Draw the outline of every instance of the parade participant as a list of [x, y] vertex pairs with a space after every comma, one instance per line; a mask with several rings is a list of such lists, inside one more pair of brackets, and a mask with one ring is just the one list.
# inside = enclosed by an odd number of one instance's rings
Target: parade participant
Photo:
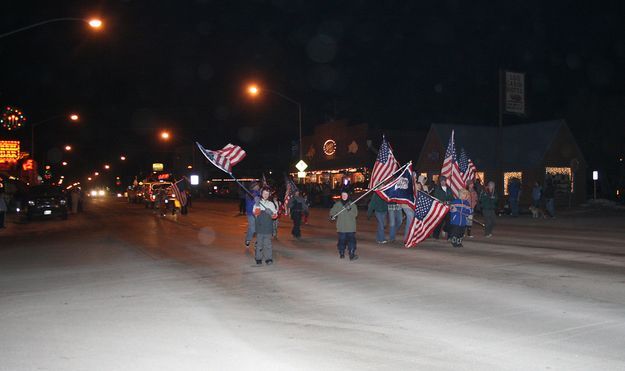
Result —
[[[475, 185], [472, 181], [468, 183], [468, 188], [470, 204], [472, 210], [474, 211], [478, 203], [479, 199], [478, 193], [475, 189]], [[467, 223], [466, 234], [469, 238], [473, 238], [473, 235], [471, 233], [472, 226], [473, 222], [473, 213], [471, 213], [468, 217]]]
[[423, 175], [418, 176], [418, 180], [417, 184], [420, 184], [422, 189], [421, 190], [427, 193], [430, 193], [429, 187], [427, 185], [427, 177]]
[[293, 196], [289, 201], [288, 208], [293, 221], [292, 234], [296, 239], [301, 239], [301, 229], [302, 217], [308, 213], [308, 206], [305, 199], [301, 195], [299, 190], [296, 190]]
[[473, 212], [473, 208], [471, 207], [470, 192], [464, 189], [460, 189], [458, 198], [453, 200], [450, 205], [450, 210], [449, 233], [452, 246], [457, 248], [463, 246], [462, 242], [468, 222], [469, 216], [471, 216]]
[[495, 224], [496, 210], [498, 202], [498, 197], [495, 191], [495, 184], [493, 181], [489, 181], [488, 184], [480, 195], [480, 199], [479, 201], [482, 211], [484, 217], [485, 229], [485, 237], [489, 238], [492, 237], [492, 232]]
[[269, 199], [271, 191], [266, 187], [261, 190], [261, 197], [255, 203], [253, 207], [253, 211], [256, 235], [255, 258], [257, 265], [262, 265], [263, 259], [267, 265], [271, 265], [273, 263], [272, 254], [272, 243], [273, 221], [278, 217], [276, 205]]
[[[332, 220], [336, 220], [336, 225], [338, 236], [338, 241], [337, 245], [339, 253], [339, 256], [342, 260], [345, 256], [345, 250], [348, 249], [349, 257], [350, 260], [354, 260], [358, 259], [358, 255], [355, 254], [356, 250], [356, 219], [358, 215], [358, 210], [356, 205], [351, 205], [348, 190], [343, 190], [341, 193], [341, 197], [330, 210], [330, 214]], [[346, 210], [341, 212], [345, 208]]]
[[375, 193], [374, 192], [368, 205], [367, 218], [370, 218], [374, 213], [377, 221], [377, 225], [376, 240], [378, 244], [385, 244], [388, 242], [385, 238], [385, 224], [386, 216], [388, 212], [388, 206], [386, 202]]
[[399, 229], [402, 223], [403, 219], [403, 214], [402, 210], [401, 205], [393, 202], [387, 204], [388, 208], [389, 226], [389, 243], [396, 243], [396, 233]]
[[251, 186], [251, 195], [246, 193], [245, 205], [247, 220], [248, 223], [245, 242], [245, 246], [249, 247], [250, 243], [254, 236], [255, 232], [255, 219], [253, 213], [253, 209], [259, 195], [259, 187], [258, 183], [254, 182]]
[[272, 201], [278, 211], [277, 216], [273, 221], [272, 236], [277, 239], [278, 237], [278, 233], [279, 219], [282, 213], [281, 211], [282, 209], [282, 204], [280, 200], [278, 198], [277, 193], [273, 193], [272, 197]]
[[[433, 193], [433, 197], [446, 204], [448, 204], [454, 199], [452, 191], [446, 176], [442, 175], [439, 178], [439, 183], [434, 189]], [[449, 220], [449, 214], [447, 214], [441, 223], [435, 228], [432, 237], [439, 240], [441, 229], [445, 232], [447, 231], [446, 225], [448, 224]]]

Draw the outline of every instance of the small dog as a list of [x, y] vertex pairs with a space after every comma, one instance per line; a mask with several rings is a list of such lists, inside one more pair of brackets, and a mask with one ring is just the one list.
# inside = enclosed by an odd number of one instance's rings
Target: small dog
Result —
[[542, 209], [532, 206], [530, 206], [529, 209], [530, 210], [532, 214], [532, 218], [546, 218], [545, 214]]

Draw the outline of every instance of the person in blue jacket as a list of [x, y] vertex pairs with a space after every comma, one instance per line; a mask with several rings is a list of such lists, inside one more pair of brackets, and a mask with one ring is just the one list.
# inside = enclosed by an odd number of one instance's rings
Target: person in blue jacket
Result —
[[450, 229], [449, 233], [452, 246], [458, 248], [463, 247], [462, 243], [469, 216], [473, 214], [473, 209], [471, 207], [470, 194], [467, 190], [463, 189], [459, 191], [458, 198], [453, 200], [450, 205], [450, 222], [449, 220]]
[[255, 223], [256, 225], [256, 220], [253, 211], [255, 205], [258, 201], [260, 197], [260, 193], [259, 191], [260, 187], [258, 183], [254, 182], [251, 187], [251, 194], [246, 194], [246, 210], [247, 222], [248, 222], [246, 234], [245, 244], [246, 248], [248, 248], [256, 232]]

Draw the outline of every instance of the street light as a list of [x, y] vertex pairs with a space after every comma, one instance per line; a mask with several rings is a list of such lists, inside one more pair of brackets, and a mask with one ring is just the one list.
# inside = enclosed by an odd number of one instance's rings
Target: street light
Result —
[[72, 147], [70, 145], [66, 145], [64, 148], [66, 152], [67, 151], [68, 152], [72, 150]]
[[121, 157], [120, 155], [120, 160], [123, 161], [127, 160], [126, 159], [126, 157], [122, 155]]
[[160, 134], [161, 139], [165, 140], [169, 140], [170, 136], [170, 133], [167, 131], [162, 131]]
[[265, 91], [273, 94], [296, 105], [298, 109], [299, 136], [299, 153], [300, 161], [302, 161], [302, 115], [301, 104], [297, 101], [280, 92], [270, 89], [262, 88], [255, 84], [250, 84], [247, 89], [248, 93], [249, 94], [254, 97], [258, 96], [260, 93]]
[[43, 21], [33, 24], [8, 32], [0, 34], [0, 38], [2, 38], [24, 31], [44, 25], [52, 23], [60, 22], [71, 21], [83, 22], [89, 25], [92, 29], [97, 30], [101, 29], [103, 25], [102, 20], [95, 18], [90, 19], [70, 17], [63, 17], [61, 18], [56, 18]]
[[110, 165], [106, 164], [105, 163], [104, 168], [105, 170], [109, 170], [110, 169]]
[[[35, 160], [35, 128], [40, 125], [58, 119], [62, 118], [69, 117], [70, 120], [75, 122], [79, 120], [79, 115], [74, 113], [73, 113], [68, 116], [63, 115], [59, 115], [53, 116], [48, 118], [31, 124], [31, 157]], [[68, 152], [71, 148], [68, 150], [66, 145], [66, 149]]]
[[62, 166], [67, 166], [68, 164], [68, 163], [64, 161], [63, 163], [62, 161]]

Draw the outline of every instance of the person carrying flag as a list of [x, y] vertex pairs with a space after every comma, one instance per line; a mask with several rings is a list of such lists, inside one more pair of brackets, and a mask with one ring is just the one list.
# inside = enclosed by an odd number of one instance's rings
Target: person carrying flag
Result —
[[289, 200], [287, 207], [290, 213], [291, 218], [293, 221], [292, 235], [297, 239], [301, 239], [301, 224], [303, 215], [308, 212], [308, 206], [305, 199], [301, 195], [299, 190], [295, 188], [293, 196]]
[[450, 204], [449, 230], [450, 241], [453, 247], [460, 248], [458, 247], [463, 247], [462, 242], [469, 219], [473, 212], [471, 205], [469, 190], [461, 189], [459, 192], [458, 198], [454, 199]]
[[[333, 221], [336, 220], [336, 225], [338, 236], [338, 241], [337, 246], [340, 260], [341, 259], [345, 258], [345, 250], [348, 250], [350, 262], [359, 258], [356, 254], [356, 219], [358, 215], [358, 210], [356, 205], [352, 205], [351, 202], [348, 190], [345, 189], [341, 191], [341, 198], [334, 204], [329, 213]], [[345, 212], [341, 212], [344, 208]]]
[[255, 203], [253, 207], [253, 211], [256, 235], [255, 258], [257, 265], [262, 265], [263, 259], [267, 265], [273, 264], [272, 251], [272, 244], [273, 222], [278, 216], [278, 211], [275, 204], [270, 198], [271, 192], [269, 188], [263, 188], [261, 192], [261, 197]]
[[[442, 175], [439, 178], [439, 184], [435, 188], [432, 196], [445, 204], [449, 204], [454, 199], [452, 191], [446, 176]], [[441, 231], [441, 229], [445, 232], [447, 232], [447, 225], [449, 221], [449, 213], [445, 218], [434, 230], [433, 234], [433, 238], [439, 239]]]
[[247, 223], [248, 221], [245, 243], [246, 248], [249, 247], [250, 243], [254, 236], [256, 232], [255, 227], [255, 218], [253, 212], [254, 206], [259, 196], [260, 196], [258, 183], [254, 182], [251, 187], [251, 194], [246, 194], [246, 207]]

